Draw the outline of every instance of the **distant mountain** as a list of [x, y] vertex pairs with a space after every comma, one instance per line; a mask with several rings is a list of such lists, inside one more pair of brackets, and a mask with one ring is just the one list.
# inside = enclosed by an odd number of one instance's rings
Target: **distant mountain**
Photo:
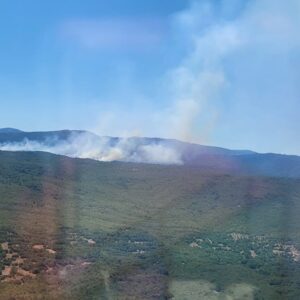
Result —
[[68, 139], [73, 134], [78, 134], [83, 133], [86, 131], [76, 130], [66, 130], [54, 131], [32, 132], [25, 132], [17, 129], [9, 128], [2, 128], [4, 129], [0, 129], [0, 142], [1, 144], [6, 143], [16, 143], [24, 141], [25, 139], [31, 141], [40, 142], [45, 143], [49, 145], [53, 142], [64, 141]]
[[267, 154], [262, 154], [247, 150], [231, 150], [223, 148], [183, 142], [171, 139], [136, 137], [126, 138], [98, 136], [90, 132], [79, 130], [67, 130], [43, 132], [25, 132], [15, 129], [6, 129], [0, 129], [0, 150], [15, 151], [41, 151], [54, 153], [71, 157], [89, 158], [101, 161], [119, 161], [145, 163], [168, 164], [181, 164], [193, 167], [220, 171], [224, 173], [284, 177], [300, 177], [300, 157], [295, 155]]
[[18, 129], [12, 128], [2, 128], [1, 130], [0, 128], [0, 133], [21, 133], [22, 131]]

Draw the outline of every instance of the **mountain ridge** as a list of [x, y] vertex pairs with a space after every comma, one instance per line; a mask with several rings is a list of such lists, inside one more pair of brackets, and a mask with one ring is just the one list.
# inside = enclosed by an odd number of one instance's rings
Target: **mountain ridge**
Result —
[[15, 151], [41, 151], [64, 155], [69, 157], [88, 158], [103, 161], [115, 161], [164, 164], [180, 164], [192, 166], [198, 168], [209, 168], [223, 171], [228, 173], [247, 174], [281, 177], [300, 177], [300, 156], [283, 154], [269, 153], [259, 153], [248, 150], [233, 150], [220, 147], [209, 146], [185, 142], [173, 139], [141, 137], [133, 137], [125, 138], [105, 136], [99, 136], [91, 132], [82, 130], [70, 130], [26, 132], [16, 130], [10, 131], [0, 130], [0, 150]]
[[0, 133], [15, 133], [20, 132], [18, 133], [24, 132], [20, 130], [15, 128], [5, 127], [7, 128], [0, 128]]
[[[257, 152], [251, 150], [237, 149], [230, 149], [218, 146], [206, 145], [199, 144], [199, 143], [183, 141], [176, 139], [171, 138], [149, 137], [144, 137], [134, 136], [128, 137], [104, 136], [100, 136], [90, 131], [84, 130], [78, 130], [68, 129], [44, 131], [24, 131], [14, 128], [0, 128], [0, 143], [8, 141], [15, 142], [25, 138], [30, 139], [34, 139], [38, 136], [45, 139], [50, 136], [50, 137], [55, 136], [62, 138], [67, 137], [74, 133], [83, 133], [95, 136], [102, 138], [108, 138], [114, 140], [130, 139], [135, 140], [147, 140], [155, 142], [159, 142], [166, 141], [174, 143], [185, 144], [196, 146], [200, 146], [204, 148], [213, 149], [217, 149], [220, 151], [234, 151], [242, 154], [257, 153]], [[16, 134], [10, 138], [8, 134]], [[2, 136], [3, 133], [6, 136]], [[290, 155], [288, 154], [282, 154], [285, 155]]]

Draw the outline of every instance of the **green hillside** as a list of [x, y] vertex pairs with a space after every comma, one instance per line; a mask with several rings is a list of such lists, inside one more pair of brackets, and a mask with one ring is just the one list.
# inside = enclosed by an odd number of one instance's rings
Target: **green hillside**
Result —
[[0, 287], [0, 299], [204, 299], [300, 299], [300, 179], [244, 176], [237, 176], [190, 166], [168, 166], [112, 162], [104, 163], [91, 160], [73, 159], [45, 153], [23, 152], [0, 152], [0, 265], [2, 272]]

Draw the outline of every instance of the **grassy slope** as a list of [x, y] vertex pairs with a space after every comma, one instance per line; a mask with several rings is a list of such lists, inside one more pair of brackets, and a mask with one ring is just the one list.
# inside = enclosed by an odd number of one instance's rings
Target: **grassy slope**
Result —
[[[263, 235], [269, 244], [284, 240], [292, 241], [294, 245], [300, 246], [300, 221], [299, 180], [261, 177], [238, 177], [190, 167], [115, 163], [102, 163], [89, 160], [72, 159], [43, 153], [20, 153], [0, 152], [0, 218], [1, 242], [8, 241], [13, 245], [21, 245], [20, 253], [26, 258], [27, 269], [34, 270], [37, 275], [34, 279], [26, 280], [21, 286], [14, 283], [1, 283], [0, 298], [13, 296], [17, 299], [38, 299], [43, 293], [45, 299], [106, 299], [162, 299], [171, 293], [175, 294], [186, 286], [197, 286], [194, 294], [199, 296], [206, 289], [197, 290], [205, 280], [220, 290], [219, 296], [239, 293], [233, 284], [248, 284], [255, 287], [258, 299], [280, 299], [284, 293], [286, 300], [299, 298], [298, 285], [299, 272], [298, 264], [288, 259], [275, 260], [270, 251], [262, 253], [263, 261], [237, 253], [243, 249], [248, 251], [251, 247], [251, 239], [243, 244], [235, 243], [227, 235], [233, 232], [249, 234], [254, 240], [256, 235]], [[206, 244], [200, 249], [188, 246], [194, 239], [202, 237], [208, 239], [217, 244], [225, 241], [234, 251], [229, 253]], [[56, 257], [31, 250], [33, 244], [42, 244], [56, 250]], [[52, 275], [45, 275], [49, 266], [60, 271]], [[81, 237], [95, 240], [97, 245], [89, 246]], [[93, 262], [87, 267], [78, 267], [78, 261]], [[67, 270], [63, 269], [68, 265], [73, 265]], [[216, 295], [211, 292], [211, 299]]]

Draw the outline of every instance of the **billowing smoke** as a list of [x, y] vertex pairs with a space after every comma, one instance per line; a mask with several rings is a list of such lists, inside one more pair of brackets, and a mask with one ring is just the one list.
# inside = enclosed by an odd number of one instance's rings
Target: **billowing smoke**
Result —
[[[247, 144], [253, 128], [268, 136], [274, 129], [274, 121], [266, 122], [264, 113], [259, 116], [260, 112], [272, 108], [278, 108], [268, 113], [284, 120], [294, 115], [292, 110], [285, 115], [287, 105], [286, 101], [293, 103], [298, 100], [299, 91], [296, 87], [299, 77], [293, 75], [296, 67], [290, 61], [296, 61], [295, 55], [299, 53], [300, 37], [298, 30], [300, 23], [299, 18], [300, 4], [298, 0], [283, 1], [277, 0], [256, 0], [246, 1], [242, 0], [226, 1], [192, 0], [190, 7], [176, 15], [174, 19], [174, 34], [186, 50], [177, 66], [169, 71], [169, 80], [165, 85], [171, 87], [172, 95], [170, 103], [171, 118], [166, 114], [162, 119], [169, 120], [170, 133], [166, 135], [183, 140], [204, 143], [210, 142], [214, 135], [220, 137], [222, 132], [224, 136], [223, 144], [226, 144], [239, 124], [249, 131], [248, 135], [241, 129], [240, 140], [246, 136]], [[254, 123], [252, 118], [247, 119], [249, 114], [256, 115]], [[286, 126], [281, 132], [290, 131]], [[290, 107], [299, 108], [291, 104]]]
[[171, 106], [172, 116], [169, 120], [172, 130], [174, 131], [172, 135], [181, 140], [202, 142], [206, 140], [209, 129], [213, 124], [215, 120], [215, 101], [227, 85], [227, 80], [222, 61], [240, 46], [241, 42], [238, 29], [233, 23], [227, 23], [221, 22], [214, 16], [214, 4], [209, 1], [192, 1], [191, 6], [174, 17], [174, 30], [181, 33], [189, 48], [186, 54], [180, 62], [177, 67], [169, 71], [167, 83], [172, 87], [172, 101]]
[[142, 163], [173, 164], [182, 164], [181, 155], [178, 150], [164, 142], [152, 142], [146, 139], [128, 138], [120, 138], [102, 137], [86, 132], [81, 133], [72, 133], [67, 139], [47, 138], [42, 141], [29, 140], [28, 138], [24, 138], [21, 142], [13, 142], [0, 144], [0, 150], [9, 151], [42, 151], [71, 157], [84, 158], [88, 158], [106, 162], [113, 161], [135, 162]]
[[[166, 47], [172, 59], [155, 82], [142, 79], [147, 83], [147, 89], [143, 89], [143, 83], [139, 84], [139, 78], [129, 78], [122, 73], [121, 78], [127, 78], [129, 83], [121, 86], [131, 86], [127, 94], [123, 90], [104, 107], [102, 101], [99, 106], [99, 116], [93, 124], [87, 127], [98, 133], [122, 136], [127, 133], [131, 134], [137, 130], [143, 135], [165, 137], [203, 144], [217, 144], [229, 147], [242, 148], [261, 145], [263, 151], [270, 151], [270, 143], [261, 136], [271, 136], [278, 119], [285, 120], [289, 118], [289, 122], [283, 122], [277, 133], [282, 138], [276, 138], [273, 146], [281, 148], [294, 143], [298, 130], [291, 130], [290, 123], [297, 124], [299, 89], [299, 77], [295, 67], [299, 60], [300, 37], [298, 28], [300, 28], [300, 0], [281, 1], [277, 0], [234, 0], [230, 1], [190, 0], [190, 6], [170, 17], [170, 38], [165, 38], [170, 48]], [[299, 147], [284, 152], [299, 152]], [[287, 142], [288, 136], [294, 138]], [[264, 111], [268, 111], [267, 119]], [[153, 85], [153, 90], [148, 87]]]

